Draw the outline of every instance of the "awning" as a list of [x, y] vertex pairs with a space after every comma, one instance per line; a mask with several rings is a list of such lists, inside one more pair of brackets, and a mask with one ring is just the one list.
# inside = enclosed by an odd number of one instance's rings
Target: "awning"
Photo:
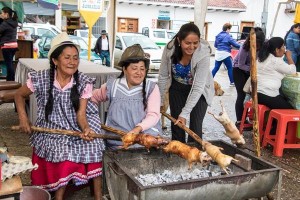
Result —
[[62, 3], [62, 8], [61, 6], [62, 10], [71, 11], [78, 11], [78, 6], [77, 5], [73, 5]]
[[31, 14], [32, 15], [37, 15], [54, 16], [55, 14], [55, 10], [53, 9], [47, 9], [43, 7], [36, 3], [23, 2], [24, 12], [26, 16], [27, 13], [27, 15]]

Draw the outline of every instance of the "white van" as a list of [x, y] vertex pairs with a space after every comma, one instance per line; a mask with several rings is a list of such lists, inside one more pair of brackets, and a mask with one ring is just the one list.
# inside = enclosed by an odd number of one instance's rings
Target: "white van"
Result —
[[45, 34], [49, 35], [50, 36], [55, 36], [60, 33], [61, 33], [61, 30], [57, 27], [48, 23], [47, 24], [35, 23], [23, 23], [22, 28], [22, 30], [28, 30], [30, 31], [30, 35], [36, 35], [40, 37]]
[[172, 30], [164, 29], [151, 29], [148, 27], [143, 27], [142, 30], [142, 34], [149, 37], [151, 40], [155, 42], [158, 46], [163, 47], [175, 36], [177, 32]]
[[144, 52], [149, 54], [150, 56], [150, 64], [148, 73], [151, 74], [157, 74], [159, 71], [160, 65], [161, 63], [162, 49], [155, 44], [152, 40], [145, 36], [141, 34], [131, 33], [116, 33], [116, 41], [114, 51], [114, 67], [121, 70], [123, 69], [116, 64], [118, 64], [125, 49], [130, 46], [134, 44], [140, 44], [144, 51]]

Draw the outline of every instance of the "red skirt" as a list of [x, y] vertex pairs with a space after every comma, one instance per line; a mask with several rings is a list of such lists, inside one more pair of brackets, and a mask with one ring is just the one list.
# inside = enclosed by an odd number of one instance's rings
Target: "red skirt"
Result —
[[49, 191], [55, 191], [61, 187], [66, 186], [71, 179], [75, 185], [80, 185], [88, 183], [88, 180], [102, 175], [102, 162], [94, 163], [87, 163], [89, 164], [70, 162], [72, 161], [66, 161], [55, 163], [47, 161], [43, 158], [38, 157], [33, 151], [32, 160], [32, 164], [38, 164], [37, 170], [32, 170], [31, 175], [32, 185], [39, 186]]

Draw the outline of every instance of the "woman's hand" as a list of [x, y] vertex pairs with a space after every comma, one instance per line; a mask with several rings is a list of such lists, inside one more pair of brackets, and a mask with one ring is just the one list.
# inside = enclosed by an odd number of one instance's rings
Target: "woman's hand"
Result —
[[20, 119], [20, 125], [19, 123], [20, 131], [25, 133], [27, 134], [30, 134], [32, 132], [31, 129], [31, 124], [28, 119]]
[[96, 134], [93, 130], [88, 127], [89, 128], [85, 128], [83, 132], [80, 136], [83, 140], [90, 141], [94, 139], [95, 138], [91, 137], [91, 134]]
[[137, 126], [130, 131], [127, 133], [137, 133], [137, 134], [141, 132], [142, 131], [142, 127], [141, 126]]
[[173, 124], [176, 125], [179, 123], [183, 123], [181, 124], [186, 125], [186, 119], [182, 117], [179, 116], [175, 123]]

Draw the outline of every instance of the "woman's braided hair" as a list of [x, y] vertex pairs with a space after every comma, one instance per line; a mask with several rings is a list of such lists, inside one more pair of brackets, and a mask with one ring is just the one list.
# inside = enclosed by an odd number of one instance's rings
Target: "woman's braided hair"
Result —
[[[53, 107], [53, 101], [54, 103], [53, 95], [52, 90], [53, 92], [53, 86], [56, 66], [53, 61], [52, 59], [58, 59], [62, 52], [66, 47], [74, 47], [78, 51], [75, 45], [71, 44], [65, 44], [59, 47], [54, 50], [50, 57], [50, 87], [48, 91], [49, 96], [48, 99], [45, 109], [45, 118], [48, 122], [48, 118], [51, 113], [52, 113]], [[79, 102], [80, 94], [79, 94], [77, 86], [79, 85], [79, 80], [78, 69], [74, 74], [73, 76], [75, 80], [76, 84], [71, 88], [71, 92], [70, 97], [72, 104], [75, 110], [75, 112], [77, 112], [79, 108]]]

